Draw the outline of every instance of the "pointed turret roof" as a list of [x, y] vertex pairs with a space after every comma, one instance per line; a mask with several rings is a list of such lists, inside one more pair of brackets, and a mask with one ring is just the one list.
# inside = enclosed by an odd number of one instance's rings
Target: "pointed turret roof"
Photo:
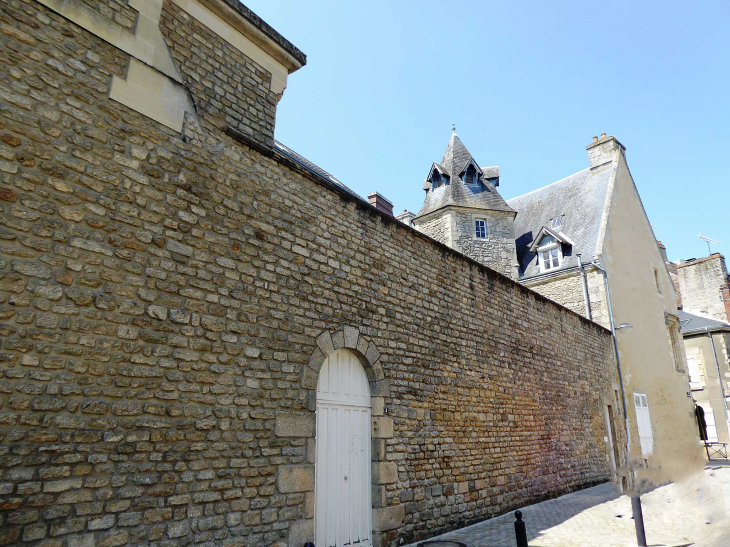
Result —
[[452, 135], [441, 161], [441, 165], [446, 169], [451, 176], [458, 176], [465, 168], [472, 156], [458, 136], [453, 130]]
[[[457, 206], [509, 212], [514, 212], [502, 198], [492, 183], [488, 181], [481, 171], [478, 164], [455, 132], [453, 131], [441, 162], [432, 164], [431, 171], [435, 170], [449, 178], [446, 183], [434, 188], [428, 182], [424, 187], [427, 191], [426, 199], [417, 217], [423, 216], [439, 209], [450, 206]], [[461, 178], [470, 162], [473, 162], [480, 176], [477, 183], [467, 185]]]

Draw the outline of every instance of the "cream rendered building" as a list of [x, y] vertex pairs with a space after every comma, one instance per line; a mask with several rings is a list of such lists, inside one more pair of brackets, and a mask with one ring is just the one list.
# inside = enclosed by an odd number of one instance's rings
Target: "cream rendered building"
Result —
[[702, 468], [702, 458], [697, 449], [698, 437], [692, 400], [687, 394], [688, 376], [673, 285], [626, 160], [625, 147], [614, 137], [604, 135], [588, 146], [590, 167], [543, 188], [507, 202], [517, 213], [515, 228], [521, 281], [528, 287], [609, 328], [610, 324], [604, 277], [598, 265], [606, 271], [615, 325], [627, 324], [632, 327], [617, 329], [616, 338], [623, 375], [630, 433], [630, 463], [624, 484], [641, 487], [677, 480]]

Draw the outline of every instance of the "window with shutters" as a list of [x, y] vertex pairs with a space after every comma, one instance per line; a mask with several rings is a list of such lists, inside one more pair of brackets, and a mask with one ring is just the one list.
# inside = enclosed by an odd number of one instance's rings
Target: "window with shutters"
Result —
[[634, 397], [636, 416], [639, 434], [642, 455], [653, 454], [653, 438], [652, 429], [647, 396], [645, 394], [633, 393]]
[[705, 387], [704, 376], [703, 372], [704, 372], [702, 364], [698, 356], [687, 356], [687, 362], [689, 375], [690, 387], [693, 390], [701, 390]]
[[464, 174], [464, 182], [468, 184], [473, 184], [478, 182], [478, 174], [476, 169], [473, 164], [469, 164]]

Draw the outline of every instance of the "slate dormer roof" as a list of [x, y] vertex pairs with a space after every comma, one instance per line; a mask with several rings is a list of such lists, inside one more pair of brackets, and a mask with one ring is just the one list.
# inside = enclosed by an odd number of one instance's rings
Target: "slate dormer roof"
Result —
[[[428, 181], [424, 186], [427, 194], [417, 218], [449, 206], [458, 206], [499, 211], [514, 212], [500, 195], [493, 184], [486, 177], [471, 154], [466, 148], [454, 131], [441, 161], [432, 165], [429, 175], [435, 170], [449, 178], [447, 182], [434, 189]], [[472, 160], [477, 167], [478, 181], [472, 184], [467, 184], [463, 181], [462, 177], [466, 168]]]
[[[551, 274], [578, 266], [577, 254], [582, 254], [583, 263], [589, 263], [594, 259], [599, 243], [598, 239], [611, 177], [613, 169], [606, 169], [596, 172], [588, 168], [566, 178], [534, 191], [512, 199], [507, 202], [517, 213], [514, 224], [515, 228], [516, 246], [520, 278], [527, 278], [541, 274], [534, 243], [540, 233], [557, 232], [570, 244], [563, 246], [563, 259], [559, 268], [548, 272]], [[551, 223], [552, 219], [562, 215], [560, 228], [552, 228]]]

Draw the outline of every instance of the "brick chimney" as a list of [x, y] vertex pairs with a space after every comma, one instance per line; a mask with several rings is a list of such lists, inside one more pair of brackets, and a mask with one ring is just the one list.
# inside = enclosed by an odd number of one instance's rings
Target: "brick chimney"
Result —
[[589, 155], [590, 165], [591, 169], [595, 169], [612, 161], [616, 156], [616, 151], [619, 150], [625, 151], [625, 147], [613, 136], [608, 136], [604, 132], [600, 138], [594, 136], [591, 144], [586, 147]]
[[379, 210], [389, 215], [389, 216], [393, 216], [393, 204], [381, 194], [377, 192], [372, 192], [368, 195], [369, 203]]

